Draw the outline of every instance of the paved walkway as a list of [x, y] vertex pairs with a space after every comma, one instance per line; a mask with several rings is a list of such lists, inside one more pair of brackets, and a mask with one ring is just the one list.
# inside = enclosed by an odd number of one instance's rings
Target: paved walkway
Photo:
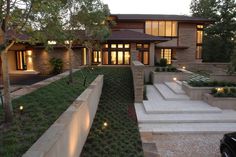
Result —
[[140, 131], [144, 149], [146, 157], [198, 157], [215, 157], [220, 156], [219, 145], [220, 140], [225, 132], [231, 132], [236, 130], [236, 111], [232, 110], [222, 110], [216, 107], [213, 107], [202, 101], [190, 100], [181, 87], [181, 83], [177, 82], [166, 82], [161, 84], [149, 85], [147, 87], [147, 95], [148, 101], [143, 101], [143, 103], [136, 103], [135, 106]]

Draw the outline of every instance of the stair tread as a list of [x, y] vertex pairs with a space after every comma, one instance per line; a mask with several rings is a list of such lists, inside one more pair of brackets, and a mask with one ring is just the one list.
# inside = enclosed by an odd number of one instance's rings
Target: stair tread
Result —
[[139, 124], [140, 132], [144, 132], [163, 133], [189, 133], [212, 132], [232, 132], [236, 130], [236, 123], [172, 123], [159, 123], [157, 124]]
[[186, 94], [184, 90], [182, 90], [182, 88], [178, 83], [174, 82], [165, 82], [165, 85], [173, 91], [174, 93], [179, 94]]
[[154, 84], [154, 85], [160, 93], [164, 98], [164, 99], [171, 100], [189, 100], [190, 98], [185, 94], [179, 95], [175, 93], [164, 84]]
[[147, 113], [141, 103], [136, 103], [135, 106], [138, 122], [156, 122], [156, 123], [160, 122], [161, 123], [166, 122], [170, 123], [168, 122], [218, 122], [216, 123], [223, 122], [236, 122], [236, 112], [232, 110], [225, 110], [220, 113], [209, 114], [207, 113], [187, 113], [179, 114], [173, 113], [159, 114]]

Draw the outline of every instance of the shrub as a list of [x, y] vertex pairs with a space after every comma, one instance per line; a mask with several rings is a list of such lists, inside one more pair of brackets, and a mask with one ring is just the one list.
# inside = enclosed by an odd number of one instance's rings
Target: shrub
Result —
[[58, 74], [62, 72], [63, 63], [62, 59], [58, 58], [51, 58], [53, 59], [49, 59], [51, 60], [49, 61], [52, 67], [52, 73], [54, 74]]
[[155, 70], [155, 72], [160, 72], [160, 68], [158, 66]]
[[163, 59], [165, 58], [161, 59], [160, 60], [160, 66], [162, 67], [166, 67], [167, 65], [167, 59]]
[[226, 87], [224, 86], [231, 87], [236, 87], [236, 83], [231, 82], [217, 81], [210, 81], [194, 80], [190, 80], [192, 81], [188, 81], [188, 84], [194, 87]]
[[211, 91], [211, 94], [216, 97], [236, 97], [236, 88], [234, 87], [226, 87], [222, 89], [213, 88]]

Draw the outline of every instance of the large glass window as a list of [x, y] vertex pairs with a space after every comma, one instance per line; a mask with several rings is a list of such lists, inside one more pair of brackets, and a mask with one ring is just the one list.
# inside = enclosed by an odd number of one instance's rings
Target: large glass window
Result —
[[145, 29], [146, 34], [148, 34], [158, 36], [175, 37], [177, 36], [177, 28], [178, 30], [177, 22], [175, 21], [146, 21], [145, 24], [146, 28]]
[[172, 50], [170, 49], [161, 49], [161, 56], [162, 60], [163, 58], [167, 60], [167, 64], [171, 64], [171, 60], [172, 56], [171, 58], [172, 54]]
[[202, 59], [202, 46], [197, 46], [196, 53], [196, 59]]
[[17, 66], [17, 70], [27, 70], [26, 57], [26, 51], [16, 51], [16, 58]]
[[111, 51], [111, 64], [116, 64], [116, 51]]
[[197, 35], [196, 44], [196, 59], [202, 59], [202, 51], [203, 37], [203, 32], [204, 26], [202, 25], [198, 25], [196, 26], [197, 30], [196, 35]]
[[101, 51], [93, 51], [93, 57], [92, 55], [93, 59], [93, 63], [100, 63], [101, 61]]
[[125, 51], [124, 60], [124, 64], [130, 64], [130, 52], [129, 51]]
[[149, 63], [149, 44], [143, 44], [139, 43], [135, 45], [137, 46], [136, 47], [139, 52], [138, 52], [137, 56], [137, 60], [141, 62], [146, 65], [150, 64]]
[[197, 44], [202, 44], [203, 40], [203, 31], [201, 30], [197, 30]]

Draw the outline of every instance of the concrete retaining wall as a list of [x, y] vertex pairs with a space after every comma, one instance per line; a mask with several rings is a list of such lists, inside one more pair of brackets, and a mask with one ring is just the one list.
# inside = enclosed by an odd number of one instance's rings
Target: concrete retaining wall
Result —
[[177, 80], [184, 81], [184, 80], [188, 80], [189, 76], [191, 75], [190, 73], [180, 72], [156, 72], [152, 71], [151, 74], [152, 78], [152, 82], [153, 84], [157, 83], [161, 83], [173, 81], [173, 78], [177, 78]]
[[99, 75], [90, 85], [72, 104], [54, 123], [32, 146], [22, 157], [79, 157], [82, 150], [84, 144], [86, 140], [96, 113], [100, 97], [102, 92], [103, 82], [103, 75]]
[[203, 100], [204, 94], [206, 93], [210, 93], [212, 88], [215, 88], [213, 87], [193, 87], [189, 85], [188, 84], [187, 82], [183, 82], [182, 87], [182, 88], [190, 98], [192, 100]]
[[208, 103], [208, 104], [212, 106], [221, 108], [222, 109], [232, 109], [236, 110], [236, 98], [229, 98], [219, 97], [215, 97], [210, 94], [204, 94], [204, 101]]

